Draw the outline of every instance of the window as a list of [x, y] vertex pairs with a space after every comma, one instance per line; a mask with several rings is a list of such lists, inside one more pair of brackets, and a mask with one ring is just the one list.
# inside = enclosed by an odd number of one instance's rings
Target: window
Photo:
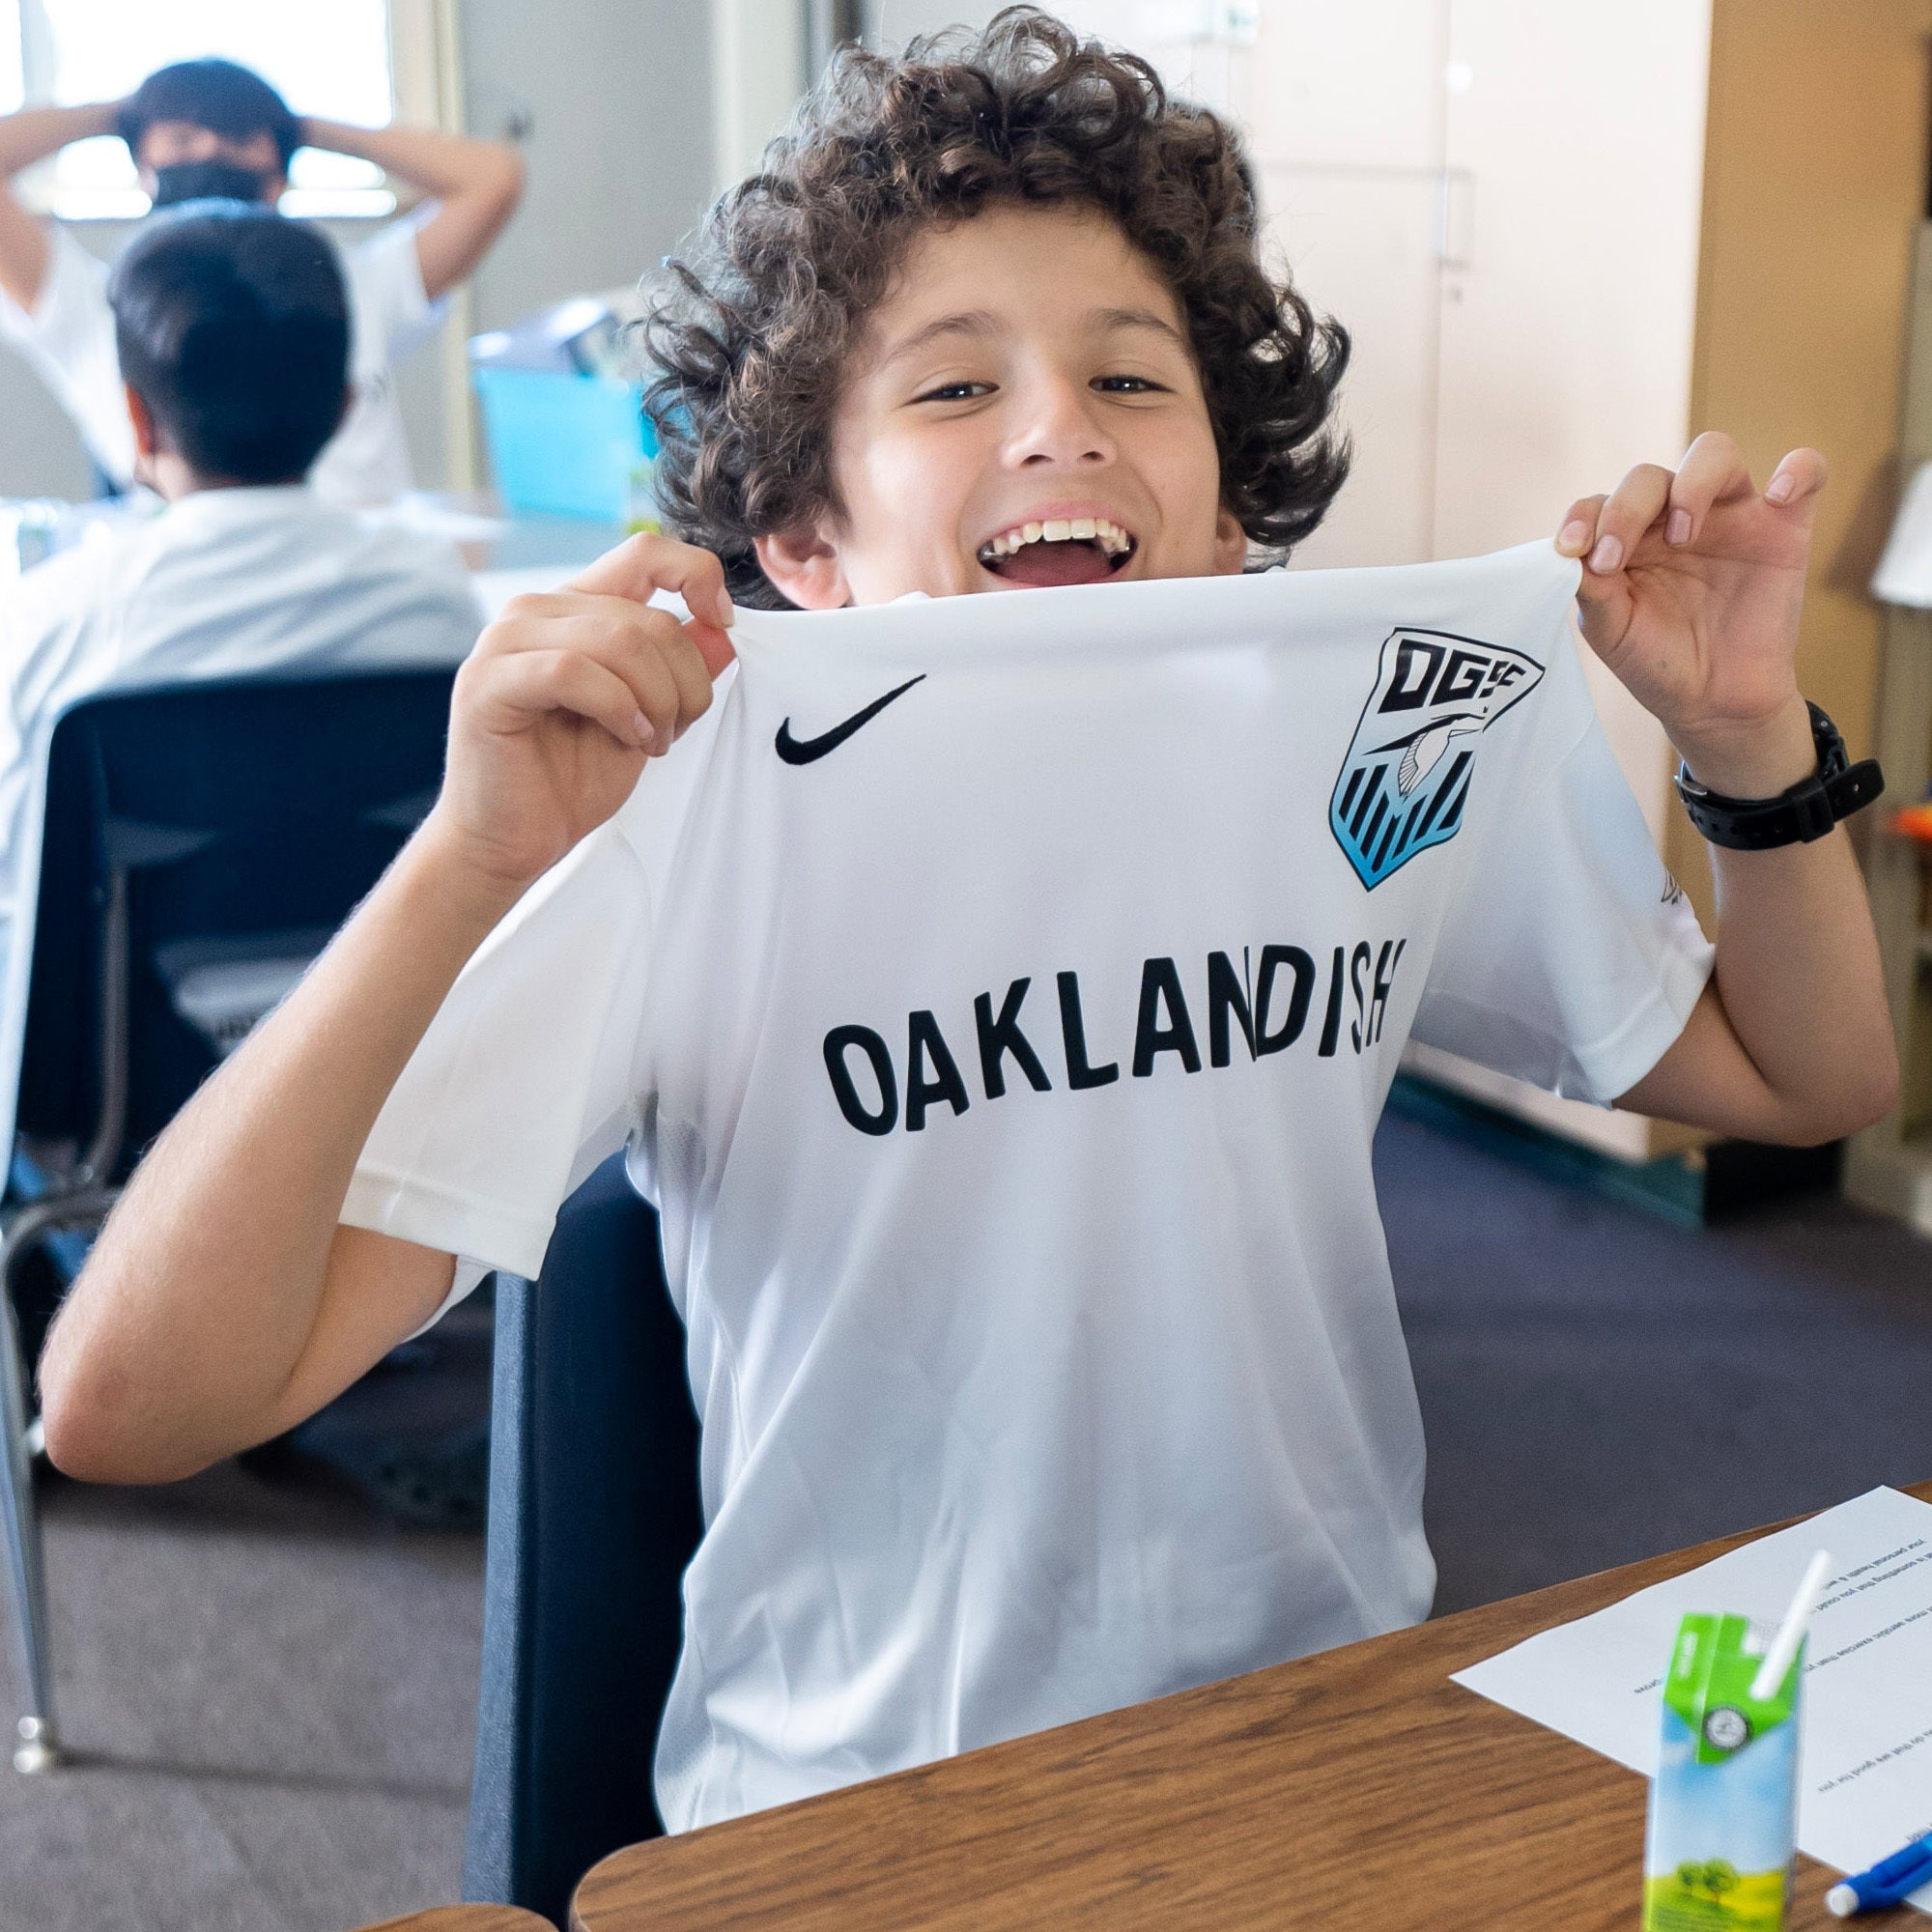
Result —
[[[0, 0], [0, 112], [28, 99], [63, 104], [122, 98], [156, 68], [184, 59], [219, 55], [254, 69], [280, 91], [296, 112], [373, 126], [387, 123], [393, 110], [387, 0]], [[73, 144], [23, 184], [39, 204], [63, 218], [124, 217], [144, 214], [148, 206], [125, 145], [113, 136]], [[294, 158], [283, 212], [308, 215], [382, 215], [395, 206], [379, 167], [351, 157], [303, 148]]]

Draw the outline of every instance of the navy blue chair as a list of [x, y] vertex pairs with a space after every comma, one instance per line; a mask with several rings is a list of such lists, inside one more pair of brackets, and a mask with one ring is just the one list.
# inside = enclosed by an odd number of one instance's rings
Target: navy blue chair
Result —
[[287, 987], [380, 875], [433, 801], [441, 777], [453, 668], [211, 682], [108, 695], [75, 704], [52, 732], [26, 1027], [0, 1253], [0, 1527], [26, 1692], [14, 1762], [21, 1771], [43, 1770], [56, 1755], [40, 1539], [33, 1506], [32, 1461], [37, 1443], [29, 1377], [46, 1322], [134, 1161], [223, 1055]]
[[466, 1865], [465, 1897], [525, 1907], [565, 1925], [574, 1886], [591, 1864], [616, 1848], [662, 1833], [649, 1782], [655, 1740], [682, 1638], [682, 1577], [701, 1534], [697, 1431], [685, 1366], [685, 1332], [665, 1286], [657, 1215], [631, 1188], [618, 1156], [597, 1169], [562, 1207], [537, 1282], [497, 1275], [482, 1672]]

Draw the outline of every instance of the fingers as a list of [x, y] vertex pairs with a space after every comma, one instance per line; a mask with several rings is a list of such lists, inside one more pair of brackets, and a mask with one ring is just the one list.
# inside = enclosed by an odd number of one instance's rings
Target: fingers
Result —
[[1609, 498], [1601, 494], [1577, 500], [1566, 513], [1555, 546], [1562, 554], [1590, 559], [1580, 577], [1577, 594], [1586, 632], [1593, 643], [1600, 643], [1599, 633], [1611, 614], [1606, 608], [1626, 596], [1623, 581], [1615, 568], [1604, 572], [1598, 568], [1596, 554], [1600, 549], [1600, 530]]
[[[1708, 432], [1695, 439], [1675, 473], [1653, 464], [1632, 469], [1612, 495], [1580, 498], [1566, 512], [1555, 544], [1561, 554], [1587, 558], [1586, 596], [1591, 576], [1610, 576], [1626, 564], [1641, 539], [1655, 528], [1665, 544], [1678, 549], [1697, 542], [1713, 508], [1751, 498], [1753, 484], [1735, 440], [1719, 432]], [[1803, 448], [1788, 453], [1775, 469], [1763, 497], [1774, 508], [1803, 511], [1806, 518], [1829, 474], [1826, 459], [1816, 449]]]
[[1824, 488], [1829, 478], [1829, 465], [1822, 453], [1813, 448], [1804, 447], [1789, 453], [1780, 460], [1767, 485], [1765, 494], [1767, 501], [1781, 508], [1794, 508], [1815, 497]]
[[524, 729], [532, 720], [562, 710], [599, 725], [620, 744], [643, 753], [652, 750], [657, 735], [629, 682], [586, 654], [564, 649], [532, 649], [471, 661], [460, 675], [468, 682], [476, 711], [486, 727], [506, 734]]
[[1749, 495], [1752, 486], [1748, 471], [1735, 440], [1721, 433], [1708, 432], [1694, 439], [1671, 482], [1662, 533], [1665, 543], [1679, 548], [1693, 542], [1702, 529], [1707, 513], [1716, 502]]
[[711, 705], [713, 675], [692, 627], [681, 626], [668, 611], [646, 607], [625, 598], [565, 591], [515, 599], [480, 639], [473, 657], [480, 662], [557, 655], [580, 657], [618, 680], [630, 694], [630, 708], [614, 735], [627, 745], [639, 742], [630, 727], [630, 711], [643, 717], [652, 750], [665, 751]]
[[620, 597], [645, 604], [656, 590], [667, 589], [680, 594], [692, 615], [695, 639], [714, 677], [732, 658], [728, 640], [723, 635], [734, 621], [734, 611], [726, 589], [723, 565], [714, 554], [654, 533], [635, 535], [599, 558], [566, 587], [588, 595]]
[[1556, 547], [1560, 554], [1574, 557], [1585, 555], [1596, 542], [1598, 521], [1607, 497], [1599, 494], [1577, 500], [1565, 514], [1556, 541]]
[[1586, 573], [1608, 576], [1620, 570], [1644, 533], [1662, 514], [1669, 499], [1673, 472], [1656, 465], [1639, 465], [1628, 472], [1611, 495], [1602, 501], [1587, 556]]

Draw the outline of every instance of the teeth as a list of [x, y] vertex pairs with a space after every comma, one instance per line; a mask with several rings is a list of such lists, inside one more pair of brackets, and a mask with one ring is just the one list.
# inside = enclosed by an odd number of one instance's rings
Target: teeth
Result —
[[1037, 542], [1093, 541], [1109, 556], [1120, 556], [1134, 549], [1134, 539], [1125, 529], [1106, 518], [1080, 518], [1063, 520], [1030, 521], [999, 534], [980, 547], [980, 558], [992, 561], [1012, 554], [1027, 545]]

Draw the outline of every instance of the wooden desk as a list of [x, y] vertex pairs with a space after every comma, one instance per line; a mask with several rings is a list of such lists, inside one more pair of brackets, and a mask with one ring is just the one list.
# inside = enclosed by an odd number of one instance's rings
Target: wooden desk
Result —
[[361, 1932], [556, 1932], [548, 1920], [535, 1914], [513, 1907], [488, 1904], [462, 1904], [429, 1909], [361, 1928]]
[[[1124, 1932], [1270, 1932], [1292, 1926], [1633, 1932], [1638, 1912], [1646, 1789], [1643, 1777], [1448, 1682], [1449, 1674], [1548, 1627], [1585, 1614], [1748, 1541], [1756, 1530], [681, 1836], [632, 1846], [594, 1866], [576, 1893], [572, 1932], [1013, 1932], [1086, 1926]], [[1823, 1907], [1824, 1868], [1800, 1858], [1793, 1927], [1837, 1926]]]

